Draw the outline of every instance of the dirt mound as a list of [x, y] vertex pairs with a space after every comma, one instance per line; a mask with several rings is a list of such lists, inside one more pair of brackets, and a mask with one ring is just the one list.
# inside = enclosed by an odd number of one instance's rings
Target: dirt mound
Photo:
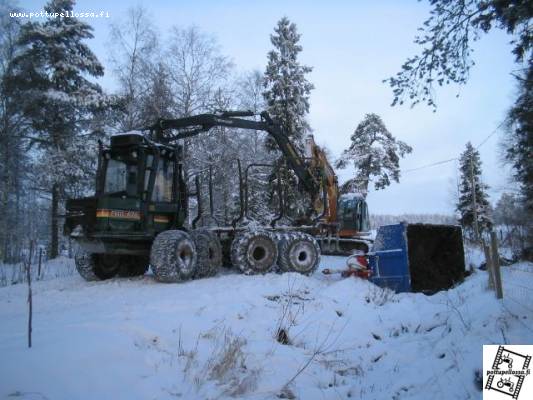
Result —
[[464, 279], [465, 268], [464, 259], [464, 251], [462, 239], [462, 232], [460, 226], [417, 224], [408, 224], [407, 229], [408, 253], [412, 291], [434, 292], [447, 289]]

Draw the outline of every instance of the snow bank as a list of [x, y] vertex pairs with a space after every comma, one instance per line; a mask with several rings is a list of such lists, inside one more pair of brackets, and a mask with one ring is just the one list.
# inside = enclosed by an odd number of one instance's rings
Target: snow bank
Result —
[[[486, 288], [487, 274], [477, 271], [458, 287], [429, 297], [421, 294], [395, 294], [360, 279], [325, 276], [318, 272], [310, 278], [296, 274], [247, 276], [226, 272], [215, 277], [179, 284], [157, 284], [151, 276], [87, 283], [75, 274], [70, 260], [62, 259], [46, 266], [48, 278], [34, 283], [34, 326], [33, 349], [26, 349], [27, 289], [22, 283], [0, 288], [0, 354], [0, 398], [11, 395], [23, 398], [75, 399], [111, 398], [116, 399], [220, 399], [236, 397], [258, 399], [294, 396], [301, 399], [341, 398], [412, 399], [480, 398], [474, 377], [476, 369], [481, 368], [482, 344], [501, 343], [526, 343], [531, 336], [531, 314], [526, 310], [509, 312]], [[345, 263], [341, 257], [323, 257], [321, 268], [339, 268]], [[521, 277], [510, 267], [504, 271], [504, 283], [508, 284]], [[287, 333], [289, 345], [280, 344], [276, 339], [281, 328]], [[518, 270], [531, 267], [521, 264]]]

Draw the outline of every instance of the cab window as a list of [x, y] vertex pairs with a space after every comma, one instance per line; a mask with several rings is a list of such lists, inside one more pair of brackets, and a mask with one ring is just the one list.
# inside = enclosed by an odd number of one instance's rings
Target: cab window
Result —
[[109, 159], [107, 165], [105, 177], [104, 192], [108, 194], [112, 193], [125, 192], [131, 195], [135, 195], [137, 180], [137, 164], [129, 164], [121, 160]]
[[153, 197], [153, 201], [160, 202], [171, 202], [172, 200], [173, 179], [174, 173], [174, 164], [172, 161], [164, 159], [160, 159], [158, 164], [154, 186]]
[[348, 201], [343, 202], [343, 216], [345, 220], [350, 220], [350, 221], [354, 219], [354, 206], [353, 202], [348, 200]]

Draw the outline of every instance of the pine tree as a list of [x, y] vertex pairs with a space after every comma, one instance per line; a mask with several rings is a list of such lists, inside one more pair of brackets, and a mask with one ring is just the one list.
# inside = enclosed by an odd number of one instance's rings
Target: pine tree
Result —
[[345, 168], [352, 162], [355, 169], [355, 176], [343, 184], [340, 190], [344, 193], [359, 193], [366, 196], [368, 192], [369, 182], [375, 179], [375, 190], [382, 189], [390, 185], [392, 179], [398, 183], [400, 177], [399, 160], [412, 151], [411, 147], [405, 143], [394, 138], [378, 115], [372, 113], [365, 116], [352, 135], [350, 147], [344, 151], [335, 166], [339, 168]]
[[[309, 111], [309, 95], [314, 86], [306, 79], [306, 75], [312, 71], [311, 67], [301, 65], [298, 60], [298, 54], [303, 50], [299, 43], [300, 37], [295, 24], [291, 22], [284, 16], [276, 25], [275, 34], [271, 35], [271, 42], [274, 47], [268, 54], [268, 62], [264, 76], [264, 83], [265, 90], [263, 94], [267, 104], [267, 110], [282, 126], [286, 133], [300, 149], [303, 149], [303, 135], [311, 130], [306, 120], [306, 115]], [[267, 148], [272, 149], [276, 147], [272, 140], [267, 140]]]
[[477, 223], [480, 234], [491, 229], [492, 225], [490, 214], [491, 210], [487, 194], [488, 186], [481, 182], [481, 162], [479, 152], [468, 142], [465, 150], [461, 155], [459, 161], [460, 178], [459, 191], [459, 199], [456, 208], [460, 216], [459, 221], [462, 226], [470, 231], [472, 239], [474, 237], [475, 229], [474, 204], [474, 196], [476, 205], [477, 217]]
[[533, 67], [532, 51], [533, 45], [533, 32], [530, 27], [533, 16], [533, 8], [530, 0], [469, 0], [465, 1], [429, 0], [430, 8], [429, 17], [418, 30], [414, 42], [420, 46], [420, 53], [407, 59], [395, 76], [386, 79], [393, 90], [393, 105], [401, 104], [405, 101], [414, 105], [424, 101], [430, 106], [436, 107], [435, 98], [435, 88], [451, 84], [465, 85], [470, 76], [470, 70], [474, 64], [472, 57], [474, 42], [491, 31], [501, 29], [511, 36], [511, 49], [516, 62], [527, 64], [526, 69], [531, 71]]
[[[103, 75], [103, 68], [93, 53], [83, 41], [93, 37], [91, 27], [75, 18], [50, 18], [43, 22], [29, 22], [22, 26], [18, 42], [22, 49], [11, 64], [5, 84], [17, 98], [23, 114], [28, 118], [35, 135], [31, 138], [31, 142], [37, 144], [41, 154], [41, 158], [48, 167], [43, 177], [52, 196], [51, 211], [50, 257], [54, 257], [58, 255], [59, 237], [58, 216], [63, 198], [69, 182], [76, 179], [87, 166], [84, 161], [93, 154], [87, 155], [87, 146], [81, 146], [77, 137], [89, 123], [92, 112], [100, 107], [105, 99], [99, 85], [88, 80], [88, 76], [97, 77]], [[72, 11], [74, 6], [74, 0], [52, 0], [43, 7], [50, 13], [58, 13]]]

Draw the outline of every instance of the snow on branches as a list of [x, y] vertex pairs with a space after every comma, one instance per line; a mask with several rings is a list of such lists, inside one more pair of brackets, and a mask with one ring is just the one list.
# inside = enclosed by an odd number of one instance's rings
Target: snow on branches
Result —
[[357, 127], [351, 138], [351, 144], [342, 154], [335, 164], [336, 168], [345, 168], [352, 163], [355, 169], [355, 176], [342, 184], [342, 193], [360, 193], [366, 196], [371, 179], [375, 181], [374, 185], [376, 190], [382, 189], [390, 185], [391, 180], [399, 182], [400, 175], [399, 160], [412, 151], [411, 147], [405, 143], [394, 138], [378, 114], [366, 114], [363, 120]]

